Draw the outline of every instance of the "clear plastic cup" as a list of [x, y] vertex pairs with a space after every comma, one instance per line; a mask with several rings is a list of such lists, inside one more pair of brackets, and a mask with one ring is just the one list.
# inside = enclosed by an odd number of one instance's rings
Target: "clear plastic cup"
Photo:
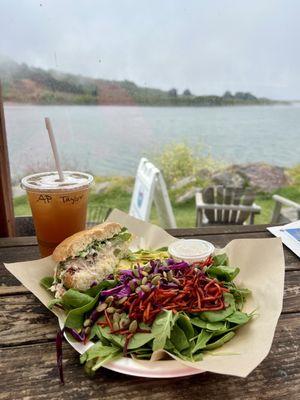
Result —
[[71, 235], [85, 229], [89, 189], [93, 180], [92, 175], [85, 173], [73, 171], [64, 171], [64, 182], [60, 181], [59, 177], [57, 172], [47, 172], [30, 175], [23, 178], [20, 186], [26, 190], [32, 212], [33, 219], [41, 255], [44, 257], [50, 255], [58, 244]]
[[207, 241], [198, 239], [180, 239], [175, 241], [169, 245], [168, 250], [171, 256], [176, 260], [181, 261], [185, 261], [190, 264], [197, 262], [202, 262], [206, 260], [210, 256], [214, 253], [215, 248], [213, 244]]

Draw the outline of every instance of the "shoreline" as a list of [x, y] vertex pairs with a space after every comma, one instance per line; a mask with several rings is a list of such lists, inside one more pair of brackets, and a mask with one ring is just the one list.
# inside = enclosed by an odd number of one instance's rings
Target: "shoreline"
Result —
[[181, 104], [142, 104], [129, 104], [105, 103], [101, 104], [77, 103], [40, 103], [20, 102], [8, 101], [4, 100], [4, 106], [42, 106], [46, 107], [49, 106], [56, 106], [54, 107], [63, 106], [78, 106], [105, 107], [136, 107], [159, 108], [215, 108], [219, 108], [248, 107], [263, 107], [290, 106], [294, 106], [300, 102], [292, 102], [285, 101], [273, 103], [250, 103], [246, 104], [244, 103], [234, 104], [212, 105], [199, 105], [191, 104], [193, 105]]

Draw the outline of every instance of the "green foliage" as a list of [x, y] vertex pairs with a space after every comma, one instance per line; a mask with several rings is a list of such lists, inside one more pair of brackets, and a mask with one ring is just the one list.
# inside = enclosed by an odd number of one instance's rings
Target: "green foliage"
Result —
[[179, 180], [186, 177], [193, 176], [197, 176], [197, 183], [202, 184], [209, 183], [204, 179], [197, 175], [198, 170], [204, 170], [213, 171], [221, 167], [221, 163], [215, 160], [208, 154], [207, 155], [204, 148], [201, 144], [193, 148], [184, 143], [172, 143], [174, 144], [169, 144], [164, 147], [161, 153], [154, 156], [154, 160], [161, 170], [168, 186], [171, 186]]
[[228, 282], [233, 280], [238, 274], [240, 270], [239, 268], [235, 268], [228, 266], [222, 265], [218, 265], [220, 266], [212, 266], [207, 269], [207, 274], [212, 278], [216, 278], [220, 281], [224, 281]]
[[[4, 96], [5, 100], [25, 103], [48, 104], [107, 104], [107, 96], [99, 97], [99, 90], [103, 90], [106, 94], [111, 92], [112, 84], [116, 92], [115, 95], [109, 98], [109, 104], [132, 104], [155, 106], [220, 106], [270, 104], [276, 104], [278, 102], [263, 98], [258, 98], [249, 93], [239, 93], [221, 96], [214, 95], [208, 96], [194, 96], [188, 88], [180, 96], [175, 88], [168, 91], [163, 90], [137, 86], [134, 82], [126, 81], [109, 81], [101, 79], [96, 79], [64, 73], [57, 71], [31, 67], [25, 64], [19, 64], [13, 61], [7, 62], [0, 61], [0, 78], [4, 83]], [[31, 86], [34, 90], [29, 89]]]
[[165, 311], [161, 312], [156, 318], [152, 326], [152, 332], [154, 336], [154, 339], [152, 347], [153, 351], [163, 349], [166, 343], [167, 339], [170, 339], [171, 333], [171, 331], [175, 322], [176, 318], [170, 309], [169, 311], [165, 310]]
[[202, 319], [208, 322], [216, 322], [224, 320], [227, 317], [232, 314], [236, 311], [236, 308], [234, 296], [230, 293], [224, 293], [223, 298], [224, 296], [225, 305], [227, 306], [224, 310], [214, 311], [205, 311], [200, 314], [201, 319]]
[[291, 179], [293, 185], [295, 185], [300, 186], [300, 164], [298, 164], [291, 168], [287, 170], [288, 174]]
[[161, 153], [155, 158], [162, 171], [164, 177], [166, 181], [169, 185], [174, 183], [180, 179], [195, 174], [199, 166], [199, 161], [194, 153], [194, 151], [184, 143], [179, 144], [171, 144], [166, 146]]

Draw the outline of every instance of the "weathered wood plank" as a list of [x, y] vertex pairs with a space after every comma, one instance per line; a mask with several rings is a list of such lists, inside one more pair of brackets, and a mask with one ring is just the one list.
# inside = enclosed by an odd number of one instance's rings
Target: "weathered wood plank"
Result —
[[[18, 345], [28, 343], [35, 343], [42, 342], [46, 340], [54, 339], [57, 329], [57, 321], [55, 316], [30, 293], [17, 295], [3, 296], [0, 297], [0, 325], [4, 327], [1, 331], [0, 340], [0, 346], [7, 346]], [[284, 313], [300, 312], [300, 271], [291, 271], [286, 274], [283, 309]]]
[[[239, 233], [243, 235], [248, 233], [263, 232], [267, 235], [273, 236], [265, 229], [269, 226], [273, 226], [269, 224], [262, 224], [260, 225], [217, 225], [205, 226], [198, 228], [188, 228], [166, 229], [170, 234], [177, 237], [194, 236], [198, 236], [202, 234], [205, 235], [231, 234], [235, 234]], [[275, 224], [275, 226], [280, 224]]]
[[82, 398], [87, 399], [118, 400], [133, 399], [146, 400], [171, 400], [175, 398], [179, 400], [194, 399], [208, 400], [221, 397], [225, 399], [240, 400], [268, 400], [297, 399], [300, 391], [300, 358], [299, 345], [300, 339], [299, 314], [281, 316], [275, 335], [275, 339], [270, 353], [260, 366], [244, 379], [234, 377], [205, 373], [190, 377], [162, 380], [131, 377], [109, 371], [104, 368], [97, 372], [95, 378], [91, 380], [85, 376], [83, 369], [79, 364], [76, 352], [68, 345], [64, 343], [64, 359], [65, 385], [60, 385], [57, 377], [55, 347], [54, 343], [50, 343], [1, 349], [0, 380], [0, 400], [23, 399], [73, 399]]
[[21, 285], [19, 286], [6, 286], [2, 285], [4, 286], [0, 286], [0, 296], [12, 295], [21, 294], [25, 294], [29, 293], [29, 290], [25, 287]]
[[29, 246], [37, 246], [37, 240], [35, 236], [25, 236], [21, 237], [5, 238], [0, 238], [0, 248], [5, 247], [10, 247]]
[[[242, 235], [249, 233], [264, 232], [271, 237], [266, 228], [272, 225], [266, 224], [260, 225], [218, 225], [206, 226], [199, 228], [186, 228], [166, 229], [170, 234], [177, 237], [183, 237], [205, 235], [216, 235], [220, 234], [222, 235], [226, 234], [239, 233]], [[32, 246], [37, 245], [36, 237], [28, 237], [23, 237], [0, 238], [0, 248], [4, 247]], [[274, 225], [280, 225], [279, 223]]]

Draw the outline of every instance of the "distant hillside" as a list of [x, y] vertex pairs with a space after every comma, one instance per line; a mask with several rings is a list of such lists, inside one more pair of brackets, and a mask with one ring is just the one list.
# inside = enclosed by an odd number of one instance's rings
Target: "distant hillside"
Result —
[[10, 60], [0, 60], [0, 78], [2, 82], [4, 100], [10, 102], [42, 104], [90, 104], [113, 105], [138, 105], [161, 106], [201, 106], [244, 105], [274, 104], [278, 102], [264, 98], [258, 98], [250, 93], [237, 92], [234, 96], [228, 91], [222, 96], [211, 95], [207, 96], [199, 96], [192, 94], [188, 88], [180, 95], [175, 88], [166, 91], [138, 86], [134, 83], [129, 81], [111, 81], [99, 79], [94, 79], [77, 75], [63, 73], [53, 70], [45, 70], [38, 68], [30, 67], [25, 64], [19, 64]]

